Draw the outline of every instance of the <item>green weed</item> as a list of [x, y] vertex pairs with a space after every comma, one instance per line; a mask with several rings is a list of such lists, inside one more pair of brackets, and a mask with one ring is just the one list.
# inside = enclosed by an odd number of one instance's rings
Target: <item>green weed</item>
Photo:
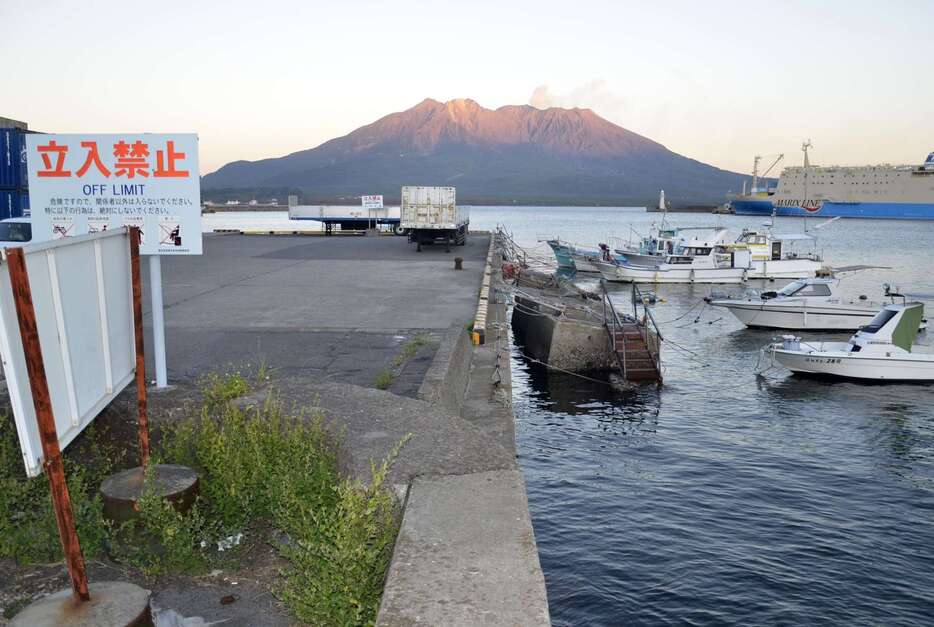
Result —
[[392, 370], [387, 368], [379, 372], [375, 380], [374, 384], [377, 389], [384, 390], [388, 389], [391, 385], [395, 376]]
[[[228, 401], [249, 391], [249, 382], [239, 373], [207, 377], [204, 389], [204, 403], [200, 411], [162, 428], [153, 461], [184, 464], [199, 470], [201, 495], [189, 512], [181, 513], [152, 490], [149, 477], [139, 504], [139, 517], [114, 529], [104, 521], [97, 491], [101, 478], [113, 471], [112, 459], [122, 456], [102, 443], [85, 448], [88, 465], [79, 466], [66, 460], [66, 471], [84, 556], [95, 557], [109, 544], [112, 556], [149, 574], [202, 573], [222, 559], [215, 549], [218, 540], [242, 532], [273, 528], [284, 532], [290, 541], [277, 548], [288, 561], [279, 592], [298, 619], [315, 624], [358, 625], [374, 623], [400, 517], [384, 478], [404, 441], [380, 465], [373, 465], [369, 485], [339, 477], [335, 441], [320, 411], [287, 411], [272, 393], [261, 407], [240, 408]], [[45, 477], [26, 481], [12, 421], [0, 417], [0, 557], [13, 557], [22, 562], [50, 562], [62, 559]]]
[[397, 354], [393, 360], [393, 366], [399, 367], [414, 357], [417, 352], [420, 348], [428, 343], [430, 339], [430, 335], [426, 333], [420, 333], [403, 345], [401, 351]]
[[214, 373], [208, 374], [202, 385], [205, 402], [209, 408], [214, 408], [224, 404], [247, 393], [250, 389], [249, 383], [241, 372], [236, 372], [224, 374]]
[[154, 492], [151, 473], [146, 474], [142, 496], [138, 501], [139, 514], [137, 519], [125, 522], [116, 532], [117, 541], [114, 545], [114, 553], [119, 560], [133, 565], [148, 574], [182, 573], [195, 574], [204, 572], [212, 562], [211, 550], [215, 539], [221, 536], [217, 522], [207, 520], [200, 508], [200, 502], [196, 502], [187, 512], [181, 513], [169, 502]]
[[288, 517], [279, 519], [293, 542], [279, 549], [292, 564], [284, 573], [283, 598], [299, 619], [312, 624], [345, 625], [349, 626], [373, 624], [378, 611], [385, 576], [399, 526], [399, 517], [391, 494], [384, 486], [386, 475], [398, 452], [407, 440], [407, 435], [379, 466], [371, 463], [371, 480], [368, 486], [357, 480], [344, 480], [338, 485], [335, 505], [325, 509], [312, 508], [297, 494], [289, 494]]
[[[30, 479], [26, 477], [13, 420], [5, 415], [0, 417], [0, 557], [9, 557], [20, 563], [47, 563], [61, 560], [63, 556], [51, 501], [48, 481], [45, 475]], [[85, 557], [92, 558], [98, 556], [103, 550], [108, 533], [108, 527], [103, 517], [102, 503], [97, 493], [98, 473], [108, 466], [106, 459], [102, 460], [95, 472], [75, 463], [66, 454], [65, 461], [65, 472], [79, 539]]]

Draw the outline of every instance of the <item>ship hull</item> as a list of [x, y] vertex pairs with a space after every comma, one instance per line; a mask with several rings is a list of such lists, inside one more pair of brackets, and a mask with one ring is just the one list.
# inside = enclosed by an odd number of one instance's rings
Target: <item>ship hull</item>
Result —
[[766, 216], [771, 215], [773, 208], [772, 202], [769, 200], [735, 199], [730, 202], [731, 207], [736, 215], [762, 215]]
[[[787, 216], [829, 218], [840, 217], [849, 218], [934, 220], [934, 203], [898, 203], [836, 202], [824, 201], [819, 207], [806, 209], [799, 206], [779, 206], [775, 208], [775, 216]], [[731, 205], [737, 215], [771, 215], [773, 211], [772, 201], [760, 200], [733, 200]]]
[[934, 362], [929, 355], [906, 354], [903, 358], [887, 358], [849, 352], [847, 343], [819, 342], [810, 344], [808, 350], [791, 351], [775, 347], [771, 350], [776, 361], [796, 374], [831, 378], [859, 380], [929, 382], [934, 381]]
[[726, 308], [744, 325], [755, 328], [783, 329], [796, 330], [853, 331], [870, 322], [878, 312], [878, 307], [859, 308], [855, 307], [836, 307], [816, 305], [808, 307], [795, 302], [784, 306], [766, 301], [762, 303], [746, 300], [714, 300], [711, 305]]

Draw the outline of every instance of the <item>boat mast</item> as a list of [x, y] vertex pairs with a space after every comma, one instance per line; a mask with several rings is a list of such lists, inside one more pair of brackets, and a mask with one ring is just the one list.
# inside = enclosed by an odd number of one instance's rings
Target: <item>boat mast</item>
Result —
[[[804, 209], [804, 205], [806, 205], [808, 198], [808, 180], [810, 165], [808, 151], [812, 146], [810, 138], [808, 140], [802, 143], [802, 150], [804, 154], [804, 197], [802, 201], [802, 209]], [[804, 212], [804, 217], [805, 233], [807, 230], [807, 209]]]
[[660, 191], [659, 205], [659, 209], [663, 211], [663, 215], [661, 224], [663, 231], [666, 225], [667, 211], [668, 206], [666, 202], [664, 190]]

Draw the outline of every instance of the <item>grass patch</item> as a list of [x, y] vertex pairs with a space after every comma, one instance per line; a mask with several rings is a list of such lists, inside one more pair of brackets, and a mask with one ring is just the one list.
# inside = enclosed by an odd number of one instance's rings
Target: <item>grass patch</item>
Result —
[[[218, 373], [212, 373], [203, 378], [202, 389], [206, 405], [210, 409], [222, 406], [226, 403], [247, 393], [250, 389], [250, 385], [246, 377], [239, 370], [231, 373], [222, 374]], [[264, 375], [266, 370], [264, 365], [263, 369]]]
[[[224, 536], [236, 533], [256, 521], [266, 521], [290, 539], [277, 547], [291, 565], [283, 572], [283, 583], [279, 592], [298, 619], [315, 624], [358, 625], [374, 622], [399, 522], [392, 495], [382, 484], [398, 448], [380, 466], [374, 466], [369, 485], [339, 477], [334, 444], [319, 412], [287, 412], [271, 394], [263, 406], [245, 410], [229, 403], [219, 410], [206, 409], [198, 419], [183, 421], [174, 426], [164, 451], [166, 461], [191, 465], [202, 472], [202, 517], [217, 524], [204, 535]], [[171, 514], [162, 513], [172, 523]]]
[[403, 345], [401, 351], [397, 354], [393, 360], [393, 366], [399, 367], [414, 357], [418, 350], [429, 342], [430, 338], [429, 334], [423, 332], [418, 334]]
[[395, 369], [401, 368], [405, 364], [414, 357], [420, 348], [428, 344], [430, 340], [430, 334], [422, 332], [418, 334], [414, 337], [403, 344], [400, 351], [393, 359], [391, 363], [391, 367], [385, 368], [378, 373], [373, 385], [378, 389], [385, 390], [390, 387], [396, 375]]
[[391, 369], [387, 368], [379, 372], [374, 382], [374, 384], [377, 389], [384, 390], [388, 389], [391, 385], [395, 377], [394, 373]]
[[[66, 458], [66, 471], [82, 547], [88, 559], [101, 555], [108, 546], [111, 557], [149, 574], [202, 573], [218, 566], [235, 567], [239, 549], [217, 551], [218, 543], [244, 532], [249, 543], [270, 542], [289, 563], [273, 592], [283, 599], [298, 620], [314, 624], [343, 625], [373, 624], [400, 519], [392, 494], [383, 483], [403, 440], [386, 460], [374, 466], [368, 483], [341, 478], [337, 466], [337, 444], [319, 411], [288, 411], [272, 393], [260, 407], [242, 408], [229, 401], [249, 391], [251, 382], [239, 373], [209, 376], [204, 382], [204, 405], [160, 430], [153, 456], [155, 462], [186, 464], [199, 470], [202, 493], [190, 511], [181, 513], [146, 486], [140, 505], [139, 518], [115, 528], [105, 522], [97, 490], [104, 477], [117, 469], [111, 461], [119, 456], [101, 447], [83, 449], [82, 465]], [[0, 421], [0, 557], [12, 557], [22, 563], [47, 563], [61, 560], [60, 544], [45, 477], [26, 480], [12, 421], [4, 416]], [[78, 450], [78, 440], [68, 451]]]
[[[63, 559], [59, 537], [51, 501], [48, 481], [45, 475], [30, 479], [26, 476], [13, 419], [3, 414], [0, 418], [0, 556], [14, 559], [17, 563], [30, 564], [55, 562]], [[76, 464], [70, 455], [65, 455], [64, 464], [68, 487], [79, 538], [86, 557], [93, 558], [102, 554], [110, 529], [104, 520], [102, 502], [96, 491], [100, 482], [111, 468], [100, 448], [101, 463], [88, 466]], [[94, 440], [93, 427], [88, 430], [87, 437]]]

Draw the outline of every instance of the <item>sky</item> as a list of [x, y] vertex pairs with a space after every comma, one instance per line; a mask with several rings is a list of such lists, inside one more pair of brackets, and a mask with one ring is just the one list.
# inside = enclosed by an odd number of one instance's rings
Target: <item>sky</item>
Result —
[[934, 84], [929, 70], [934, 54], [934, 0], [684, 1], [552, 1], [390, 2], [252, 0], [135, 2], [117, 1], [0, 0], [0, 116], [27, 121], [32, 129], [48, 132], [198, 132], [202, 174], [229, 162], [279, 156], [312, 147], [430, 97], [441, 101], [470, 97], [489, 109], [509, 104], [590, 108], [614, 123], [648, 137], [683, 155], [734, 171], [749, 172], [756, 153], [767, 163], [784, 152], [786, 165], [800, 165], [802, 140], [812, 139], [811, 161], [818, 164], [919, 163], [934, 147]]

